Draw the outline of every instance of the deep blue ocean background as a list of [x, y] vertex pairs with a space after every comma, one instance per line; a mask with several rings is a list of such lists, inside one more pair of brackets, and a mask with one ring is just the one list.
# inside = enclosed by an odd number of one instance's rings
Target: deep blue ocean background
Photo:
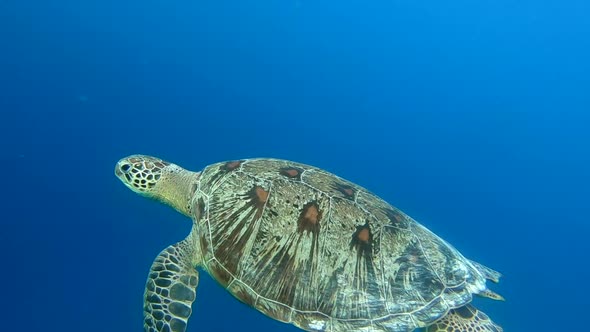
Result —
[[[590, 204], [590, 2], [586, 0], [373, 1], [281, 0], [234, 1], [72, 0], [50, 1], [0, 0], [0, 131], [2, 191], [0, 226], [1, 269], [0, 274], [0, 331], [130, 332], [142, 330], [142, 297], [145, 279], [153, 259], [163, 248], [184, 238], [191, 228], [188, 220], [169, 208], [131, 193], [113, 176], [116, 160], [132, 153], [154, 154], [195, 171], [217, 161], [251, 157], [285, 158], [322, 167], [370, 189], [448, 240], [466, 255], [502, 272], [506, 277], [491, 288], [507, 297], [504, 303], [478, 299], [475, 303], [509, 332], [585, 330], [589, 304]], [[188, 331], [298, 331], [292, 326], [272, 321], [235, 300], [203, 273]]]

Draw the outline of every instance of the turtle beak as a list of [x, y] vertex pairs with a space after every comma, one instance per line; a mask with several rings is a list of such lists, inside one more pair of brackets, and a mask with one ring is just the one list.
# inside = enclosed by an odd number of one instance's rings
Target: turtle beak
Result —
[[123, 174], [118, 164], [117, 165], [115, 168], [115, 174], [118, 178], [119, 177], [123, 176]]
[[128, 173], [131, 168], [131, 164], [130, 166], [129, 162], [124, 159], [123, 159], [119, 161], [118, 161], [115, 167], [114, 171], [116, 176], [126, 184], [131, 181], [131, 179], [128, 174]]

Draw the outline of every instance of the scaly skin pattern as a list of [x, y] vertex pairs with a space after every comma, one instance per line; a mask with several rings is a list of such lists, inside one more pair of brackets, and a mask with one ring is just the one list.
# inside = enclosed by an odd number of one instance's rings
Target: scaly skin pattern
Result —
[[463, 307], [451, 310], [448, 314], [434, 324], [430, 326], [426, 329], [426, 332], [501, 332], [504, 330], [491, 321], [487, 315], [468, 304]]
[[470, 302], [474, 293], [484, 292], [486, 276], [451, 246], [402, 212], [361, 187], [320, 169], [292, 162], [272, 159], [251, 159], [219, 163], [207, 167], [201, 172], [189, 205], [194, 216], [194, 227], [197, 231], [203, 267], [224, 287], [237, 298], [272, 318], [293, 324], [307, 331], [409, 331], [429, 325], [445, 316], [451, 309], [460, 307]]

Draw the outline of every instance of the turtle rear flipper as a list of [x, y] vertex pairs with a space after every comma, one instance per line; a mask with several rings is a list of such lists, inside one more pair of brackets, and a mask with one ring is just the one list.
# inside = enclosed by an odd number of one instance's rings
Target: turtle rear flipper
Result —
[[503, 332], [502, 328], [494, 323], [486, 314], [470, 305], [451, 310], [447, 315], [430, 326], [426, 328], [426, 332], [445, 332], [449, 331], [472, 332]]
[[482, 291], [476, 294], [476, 295], [494, 300], [501, 301], [505, 301], [504, 297], [501, 295], [488, 289], [486, 289]]
[[501, 273], [494, 270], [477, 262], [470, 260], [469, 261], [485, 278], [494, 282], [494, 283], [498, 283], [502, 275]]
[[166, 331], [177, 332], [185, 332], [187, 323], [192, 311], [191, 307], [196, 295], [196, 290], [199, 280], [198, 271], [190, 264], [191, 250], [185, 240], [163, 250], [153, 262], [147, 282], [144, 297], [144, 332], [162, 332]]

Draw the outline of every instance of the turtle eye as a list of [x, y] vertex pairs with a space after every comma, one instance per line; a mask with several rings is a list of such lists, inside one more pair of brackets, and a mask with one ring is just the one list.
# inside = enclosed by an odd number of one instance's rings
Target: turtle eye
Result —
[[131, 166], [129, 164], [125, 164], [121, 166], [121, 170], [124, 172], [130, 171], [129, 170]]

